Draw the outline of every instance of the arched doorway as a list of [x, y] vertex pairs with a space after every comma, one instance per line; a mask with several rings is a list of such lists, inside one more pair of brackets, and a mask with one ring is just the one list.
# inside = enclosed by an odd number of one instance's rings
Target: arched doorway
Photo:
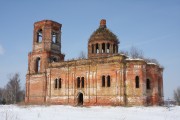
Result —
[[78, 105], [83, 105], [83, 95], [84, 94], [80, 93], [79, 92], [77, 100], [78, 104], [77, 102]]

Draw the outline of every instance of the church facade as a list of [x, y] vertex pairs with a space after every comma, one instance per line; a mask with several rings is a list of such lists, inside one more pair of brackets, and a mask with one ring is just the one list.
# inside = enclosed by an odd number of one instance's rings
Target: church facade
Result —
[[61, 53], [61, 29], [62, 25], [54, 21], [48, 20], [44, 20], [34, 23], [33, 40], [33, 44], [32, 51], [28, 55], [28, 71], [26, 77], [26, 92], [25, 101], [26, 103], [41, 104], [53, 104], [76, 105], [120, 105], [124, 106], [139, 105], [161, 105], [163, 102], [163, 68], [153, 63], [148, 63], [142, 59], [132, 59], [125, 55], [118, 53], [119, 40], [106, 26], [106, 20], [100, 20], [100, 25], [98, 29], [90, 36], [88, 43], [88, 59], [81, 59], [65, 61], [65, 55]]

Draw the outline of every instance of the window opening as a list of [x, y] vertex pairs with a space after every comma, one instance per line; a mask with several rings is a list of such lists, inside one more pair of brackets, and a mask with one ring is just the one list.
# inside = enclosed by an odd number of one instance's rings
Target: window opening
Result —
[[103, 43], [102, 46], [102, 53], [105, 53], [105, 43]]
[[139, 88], [139, 76], [136, 76], [135, 79], [135, 87], [138, 88]]
[[36, 61], [36, 71], [37, 73], [40, 72], [40, 58], [37, 58]]
[[150, 81], [151, 80], [147, 79], [146, 84], [146, 88], [149, 89], [150, 89]]
[[82, 77], [81, 79], [82, 85], [81, 83], [83, 89], [84, 87], [84, 77]]
[[53, 32], [52, 35], [52, 41], [53, 43], [57, 43], [57, 33]]
[[55, 57], [53, 57], [52, 60], [52, 62], [57, 62], [57, 58]]
[[61, 77], [59, 80], [59, 88], [61, 88]]
[[97, 42], [96, 47], [96, 53], [99, 53], [99, 47]]
[[59, 87], [58, 86], [58, 81], [59, 80], [55, 79], [55, 88]]
[[110, 76], [108, 74], [107, 79], [107, 87], [110, 87]]
[[43, 42], [42, 41], [42, 29], [40, 29], [39, 31], [38, 29], [37, 36], [37, 43]]
[[102, 87], [105, 87], [105, 76], [103, 74], [102, 79]]
[[77, 88], [80, 88], [80, 77], [78, 77], [77, 80]]
[[110, 53], [110, 44], [108, 42], [107, 47], [107, 53]]

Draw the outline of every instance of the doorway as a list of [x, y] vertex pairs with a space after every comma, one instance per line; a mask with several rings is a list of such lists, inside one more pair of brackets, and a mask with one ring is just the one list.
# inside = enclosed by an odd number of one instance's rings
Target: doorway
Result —
[[83, 105], [83, 94], [81, 93], [78, 94], [77, 103], [78, 101], [77, 105]]

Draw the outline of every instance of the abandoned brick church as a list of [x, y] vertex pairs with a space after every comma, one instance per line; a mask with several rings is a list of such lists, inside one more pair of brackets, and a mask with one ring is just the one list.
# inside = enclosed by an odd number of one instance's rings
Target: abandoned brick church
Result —
[[160, 105], [163, 101], [163, 70], [160, 66], [153, 63], [148, 63], [143, 59], [132, 59], [125, 55], [118, 53], [119, 41], [115, 34], [112, 33], [106, 26], [106, 20], [102, 19], [100, 22], [100, 25], [95, 32], [93, 32], [88, 41], [88, 59], [81, 59], [65, 61], [65, 55], [61, 53], [61, 29], [62, 25], [56, 22], [49, 20], [45, 20], [34, 23], [33, 40], [33, 44], [32, 51], [28, 55], [28, 71], [26, 77], [26, 94], [25, 101], [26, 103], [41, 104], [45, 103], [54, 104], [83, 105], [120, 105], [124, 106], [139, 105]]

